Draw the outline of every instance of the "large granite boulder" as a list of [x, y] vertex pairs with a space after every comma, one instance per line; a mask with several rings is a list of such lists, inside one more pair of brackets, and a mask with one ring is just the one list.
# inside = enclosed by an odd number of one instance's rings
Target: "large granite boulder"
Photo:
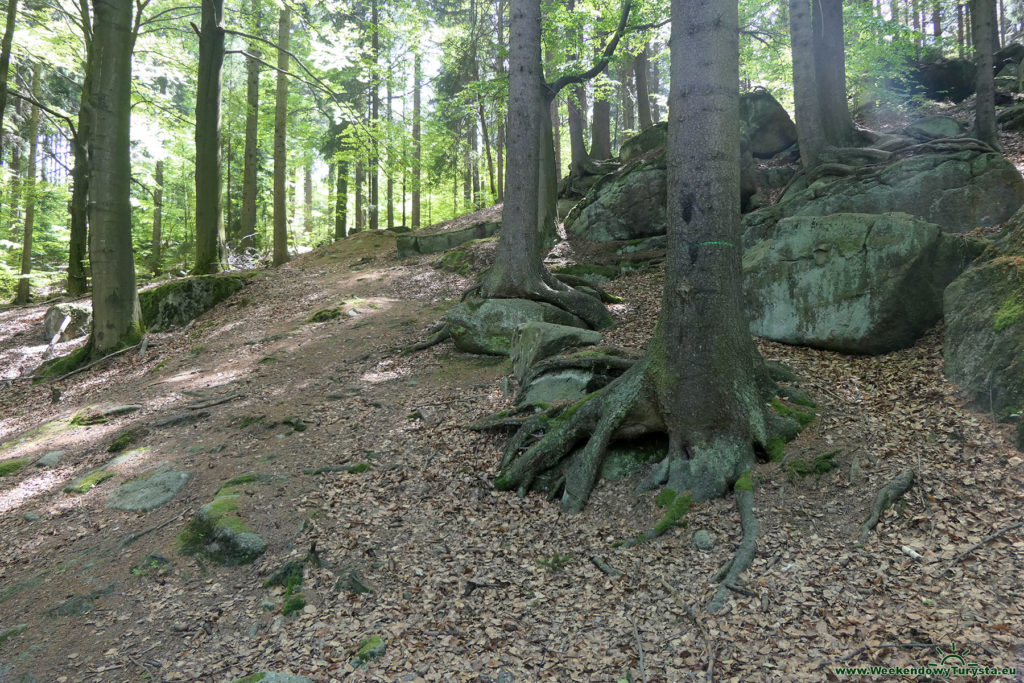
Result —
[[748, 140], [750, 151], [754, 157], [769, 158], [785, 150], [797, 142], [796, 126], [786, 110], [767, 90], [758, 89], [748, 93], [742, 94], [740, 98], [741, 131]]
[[601, 334], [596, 331], [577, 327], [532, 321], [521, 325], [513, 332], [509, 354], [513, 364], [513, 374], [520, 382], [535, 363], [571, 348], [599, 344], [601, 340]]
[[[584, 199], [574, 206], [565, 219], [565, 228], [569, 234], [593, 241], [635, 240], [666, 234], [667, 176], [665, 155], [663, 147], [648, 150], [642, 156], [613, 173], [606, 174], [592, 186]], [[741, 205], [744, 210], [750, 209], [751, 198], [758, 193], [753, 158], [744, 142], [741, 146]], [[641, 133], [639, 137], [651, 134], [658, 127], [654, 127]]]
[[822, 175], [809, 184], [804, 180], [798, 180], [777, 204], [745, 215], [743, 223], [745, 245], [753, 245], [767, 237], [776, 222], [789, 216], [821, 216], [839, 213], [861, 213], [878, 214], [897, 211], [907, 213], [939, 226], [945, 232], [962, 232], [981, 226], [997, 225], [1013, 215], [1024, 202], [1024, 180], [1014, 166], [999, 154], [967, 141], [959, 151], [923, 154], [899, 159], [879, 170], [863, 169], [841, 175]]
[[942, 289], [967, 267], [979, 250], [963, 240], [943, 233], [938, 226], [903, 213], [880, 214], [839, 214], [820, 217], [799, 216], [781, 220], [766, 239], [745, 250], [743, 262], [745, 291], [752, 320], [751, 333], [777, 341], [852, 353], [877, 354], [911, 346], [918, 337], [942, 318]]
[[944, 351], [946, 377], [965, 390], [979, 408], [994, 414], [998, 420], [1019, 419], [1024, 406], [1024, 210], [1015, 216], [983, 260], [965, 272], [946, 289], [944, 305], [946, 321]]
[[[59, 342], [61, 342], [87, 335], [89, 332], [92, 316], [90, 307], [72, 303], [61, 303], [50, 307], [45, 314], [43, 322], [43, 337], [48, 343], [60, 332]], [[61, 330], [65, 318], [70, 318], [67, 325]]]
[[933, 61], [923, 62], [908, 74], [910, 82], [918, 86], [923, 95], [931, 100], [960, 102], [971, 96], [975, 90], [975, 64], [969, 59], [938, 59]]
[[666, 147], [668, 131], [667, 122], [660, 122], [644, 130], [622, 143], [619, 153], [620, 159], [624, 164], [655, 150], [661, 150]]
[[525, 323], [537, 321], [581, 328], [586, 328], [586, 324], [578, 317], [551, 304], [525, 299], [470, 299], [460, 303], [447, 312], [445, 319], [454, 344], [460, 350], [472, 353], [495, 355], [509, 355], [513, 337], [518, 327]]
[[148, 330], [161, 331], [188, 323], [246, 285], [246, 276], [241, 274], [225, 274], [192, 277], [179, 280], [175, 280], [151, 289], [140, 291], [139, 296], [143, 323]]

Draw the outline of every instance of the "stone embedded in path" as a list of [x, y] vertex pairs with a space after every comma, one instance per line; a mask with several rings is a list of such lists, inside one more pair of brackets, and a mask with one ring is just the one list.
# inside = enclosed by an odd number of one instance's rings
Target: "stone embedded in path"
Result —
[[307, 677], [285, 673], [271, 672], [257, 672], [232, 681], [231, 683], [313, 683], [311, 679]]
[[53, 450], [47, 452], [33, 464], [37, 467], [43, 467], [48, 468], [57, 466], [65, 454], [65, 450]]
[[141, 410], [142, 406], [137, 404], [127, 404], [123, 405], [91, 406], [80, 411], [71, 418], [71, 425], [88, 426], [106, 423], [112, 419]]
[[745, 292], [751, 317], [751, 333], [776, 341], [852, 353], [878, 354], [907, 347], [942, 318], [942, 291], [974, 257], [967, 243], [941, 232], [940, 227], [905, 214], [840, 214], [818, 217], [801, 216], [781, 220], [766, 239], [748, 248], [743, 259]]
[[151, 473], [127, 482], [108, 494], [105, 504], [108, 508], [127, 511], [150, 511], [166, 504], [171, 501], [190, 479], [190, 473], [173, 469], [170, 463], [164, 463]]
[[213, 562], [223, 565], [232, 566], [250, 563], [266, 550], [266, 543], [263, 538], [251, 530], [238, 515], [238, 504], [241, 494], [235, 486], [224, 486], [211, 502], [200, 509], [179, 538], [182, 552], [189, 554], [201, 553]]
[[460, 350], [472, 353], [495, 355], [509, 355], [511, 348], [512, 337], [517, 327], [524, 323], [537, 321], [582, 328], [586, 328], [585, 323], [576, 316], [551, 304], [525, 299], [470, 299], [455, 306], [446, 315], [446, 322], [454, 344]]

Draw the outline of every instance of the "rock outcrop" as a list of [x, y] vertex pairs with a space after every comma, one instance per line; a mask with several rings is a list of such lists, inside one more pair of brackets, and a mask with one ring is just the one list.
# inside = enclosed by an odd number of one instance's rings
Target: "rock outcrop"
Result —
[[956, 237], [944, 234], [938, 226], [905, 214], [883, 214], [839, 214], [820, 217], [794, 217], [781, 220], [764, 240], [748, 248], [743, 259], [745, 289], [753, 334], [781, 342], [854, 353], [875, 354], [905, 348], [942, 318], [942, 291], [981, 250]]

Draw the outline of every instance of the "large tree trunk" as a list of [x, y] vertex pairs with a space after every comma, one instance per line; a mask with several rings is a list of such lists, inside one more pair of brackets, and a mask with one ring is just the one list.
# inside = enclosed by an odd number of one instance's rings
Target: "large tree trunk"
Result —
[[413, 115], [412, 129], [413, 147], [413, 169], [411, 207], [411, 229], [419, 229], [421, 225], [421, 189], [422, 177], [421, 154], [421, 129], [422, 111], [421, 107], [422, 71], [422, 55], [417, 51], [414, 57]]
[[849, 110], [846, 85], [845, 46], [842, 0], [814, 0], [812, 13], [815, 75], [822, 123], [827, 143], [838, 148], [852, 145], [854, 140], [854, 126]]
[[[648, 481], [666, 482], [674, 498], [670, 507], [683, 509], [691, 503], [726, 494], [734, 487], [744, 535], [734, 559], [725, 567], [724, 579], [708, 608], [710, 612], [722, 608], [740, 573], [751, 565], [758, 525], [753, 512], [753, 486], [748, 473], [754, 463], [754, 449], [768, 442], [765, 401], [772, 386], [749, 332], [742, 299], [739, 193], [738, 20], [736, 3], [717, 0], [672, 0], [672, 67], [668, 156], [668, 254], [661, 314], [646, 355], [618, 379], [552, 420], [553, 429], [516, 459], [516, 437], [495, 487], [527, 492], [541, 473], [562, 471], [552, 495], [560, 490], [563, 509], [581, 511], [597, 481], [609, 444], [617, 434], [636, 435], [657, 430], [669, 435], [668, 456]], [[676, 519], [666, 516], [667, 523], [658, 523], [643, 537], [650, 538], [670, 528]]]
[[[592, 111], [591, 130], [592, 134], [590, 156], [595, 159], [607, 159], [611, 157], [611, 104], [606, 95], [600, 95], [595, 91]], [[603, 69], [602, 74], [607, 76], [607, 69]]]
[[646, 44], [643, 49], [635, 58], [634, 65], [638, 119], [641, 130], [651, 127], [654, 122], [648, 82], [649, 63], [648, 58], [648, 48]]
[[273, 249], [272, 265], [277, 266], [289, 261], [288, 242], [287, 190], [287, 153], [286, 144], [288, 100], [288, 78], [284, 72], [288, 71], [289, 58], [287, 53], [290, 43], [290, 9], [286, 6], [280, 11], [279, 20], [278, 49], [274, 132]]
[[480, 289], [482, 295], [489, 298], [529, 298], [548, 302], [573, 312], [594, 327], [610, 326], [611, 318], [601, 300], [562, 285], [547, 271], [542, 262], [545, 239], [552, 233], [557, 219], [554, 212], [556, 191], [554, 161], [549, 112], [550, 97], [558, 93], [549, 93], [543, 79], [540, 39], [541, 14], [538, 0], [513, 0], [511, 5], [509, 75], [508, 160], [501, 233], [494, 264], [482, 277]]
[[202, 0], [201, 30], [199, 40], [198, 84], [197, 90], [195, 134], [196, 156], [195, 185], [196, 207], [196, 259], [193, 271], [196, 275], [215, 273], [224, 269], [223, 262], [225, 235], [222, 200], [221, 97], [223, 64], [225, 53], [225, 39], [222, 25], [223, 0]]
[[[18, 0], [8, 0], [4, 33], [0, 47], [0, 131], [2, 131], [2, 125], [8, 97], [8, 89], [7, 85], [12, 44], [16, 23]], [[3, 146], [2, 134], [0, 137], [0, 158], [2, 158]]]
[[90, 250], [92, 267], [93, 303], [92, 356], [98, 357], [139, 341], [142, 334], [132, 243], [132, 211], [130, 199], [131, 168], [130, 164], [131, 60], [135, 37], [132, 28], [134, 3], [130, 0], [96, 0], [94, 5], [91, 109], [95, 128], [89, 150], [91, 171], [90, 202]]
[[[32, 250], [36, 200], [38, 145], [40, 114], [39, 107], [33, 104], [30, 111], [26, 133], [29, 143], [29, 151], [24, 188], [25, 206], [25, 213], [20, 274], [14, 304], [27, 304], [30, 299], [30, 277], [32, 266], [31, 254]], [[38, 101], [40, 96], [41, 62], [35, 62], [33, 69], [31, 92], [34, 100]]]
[[164, 160], [157, 160], [155, 167], [155, 174], [153, 194], [154, 211], [152, 229], [151, 268], [154, 276], [159, 276], [162, 272], [162, 216], [163, 194], [163, 182]]
[[[505, 157], [505, 117], [501, 117], [498, 122], [496, 134], [496, 167], [497, 201], [501, 203], [504, 199], [504, 189], [505, 173], [504, 169]], [[505, 4], [504, 0], [497, 0], [497, 44], [499, 53], [496, 58], [496, 72], [499, 81], [505, 73], [505, 67], [504, 58], [501, 53], [505, 47], [504, 30], [504, 22]]]
[[[245, 142], [243, 157], [242, 202], [240, 222], [241, 235], [239, 247], [243, 249], [255, 247], [257, 207], [258, 125], [259, 103], [260, 65], [256, 59], [248, 58], [246, 62], [247, 80], [246, 95]], [[249, 44], [249, 53], [258, 58], [260, 54], [257, 44]], [[250, 12], [254, 11], [258, 3], [254, 0], [250, 6]], [[256, 26], [258, 31], [258, 16]]]
[[976, 75], [976, 105], [973, 135], [996, 149], [1000, 149], [994, 107], [994, 78], [993, 67], [995, 12], [995, 0], [971, 0], [971, 21], [975, 51]]
[[824, 130], [822, 126], [815, 72], [812, 22], [809, 0], [789, 0], [795, 110], [799, 146], [803, 168], [810, 170], [819, 164], [819, 156], [825, 144]]

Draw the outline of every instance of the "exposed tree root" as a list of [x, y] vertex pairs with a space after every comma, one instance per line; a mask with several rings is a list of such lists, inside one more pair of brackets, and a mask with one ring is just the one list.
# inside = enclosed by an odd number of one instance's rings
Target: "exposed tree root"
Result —
[[865, 543], [872, 530], [876, 527], [879, 522], [881, 515], [911, 488], [914, 482], [915, 474], [913, 470], [904, 470], [878, 492], [868, 516], [860, 527], [859, 543]]
[[735, 485], [737, 509], [740, 513], [743, 536], [734, 556], [716, 575], [719, 586], [707, 609], [713, 613], [719, 611], [727, 602], [730, 590], [737, 588], [736, 582], [741, 574], [750, 567], [756, 553], [756, 542], [759, 531], [759, 523], [753, 510], [753, 491], [748, 472]]
[[446, 323], [442, 321], [429, 329], [427, 338], [409, 347], [404, 353], [412, 353], [427, 349], [449, 339], [451, 335]]
[[600, 298], [603, 303], [621, 303], [622, 299], [608, 293], [601, 287], [588, 281], [581, 277], [565, 273], [559, 273], [554, 276], [562, 283], [573, 288], [589, 288], [597, 292]]

